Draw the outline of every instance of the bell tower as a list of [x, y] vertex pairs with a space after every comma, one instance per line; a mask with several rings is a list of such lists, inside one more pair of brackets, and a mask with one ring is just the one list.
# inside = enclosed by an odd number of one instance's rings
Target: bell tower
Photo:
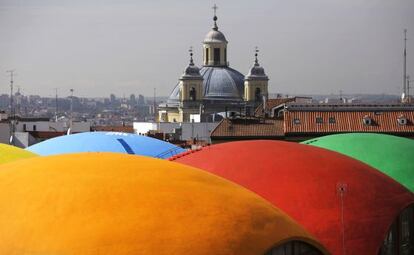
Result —
[[190, 62], [182, 75], [179, 80], [179, 87], [180, 91], [179, 96], [180, 102], [188, 102], [192, 101], [195, 102], [203, 100], [203, 94], [202, 90], [203, 84], [203, 78], [200, 73], [200, 71], [198, 67], [194, 65], [193, 58], [192, 47], [189, 51], [190, 53]]
[[218, 30], [216, 12], [218, 8], [215, 4], [213, 7], [214, 12], [214, 16], [213, 18], [214, 24], [211, 31], [207, 34], [203, 42], [203, 66], [228, 66], [227, 55], [227, 46], [228, 42], [225, 37], [223, 33]]
[[262, 102], [263, 97], [268, 98], [268, 82], [269, 78], [265, 73], [264, 68], [259, 65], [258, 58], [258, 53], [259, 51], [256, 46], [255, 53], [255, 60], [253, 66], [251, 67], [247, 76], [245, 76], [244, 83], [244, 100], [250, 102]]

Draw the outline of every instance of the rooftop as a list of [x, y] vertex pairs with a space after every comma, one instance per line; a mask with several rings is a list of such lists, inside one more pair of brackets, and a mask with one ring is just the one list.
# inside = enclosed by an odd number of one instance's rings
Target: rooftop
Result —
[[246, 137], [263, 138], [282, 137], [284, 136], [283, 127], [283, 120], [271, 119], [262, 119], [249, 117], [249, 118], [223, 119], [215, 129], [211, 133], [211, 137], [218, 138], [229, 138]]

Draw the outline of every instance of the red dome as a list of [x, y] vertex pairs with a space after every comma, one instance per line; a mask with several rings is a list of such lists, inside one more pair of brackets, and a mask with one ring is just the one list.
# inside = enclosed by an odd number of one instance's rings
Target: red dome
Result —
[[268, 200], [291, 216], [318, 238], [328, 249], [333, 254], [342, 254], [345, 249], [346, 254], [361, 255], [377, 255], [389, 228], [394, 220], [403, 209], [414, 202], [414, 195], [399, 184], [376, 170], [360, 162], [337, 153], [315, 147], [293, 143], [273, 141], [243, 141], [220, 144], [204, 148], [196, 152], [174, 157], [175, 161], [203, 169], [233, 181], [255, 192]]

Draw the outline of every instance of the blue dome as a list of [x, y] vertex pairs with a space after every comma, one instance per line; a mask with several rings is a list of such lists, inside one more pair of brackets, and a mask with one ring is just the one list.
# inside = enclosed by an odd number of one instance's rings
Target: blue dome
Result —
[[25, 149], [43, 156], [49, 155], [84, 152], [111, 152], [140, 155], [161, 158], [167, 158], [185, 151], [184, 149], [169, 143], [153, 138], [139, 135], [116, 132], [87, 132], [70, 135], [62, 136], [50, 139], [31, 146]]
[[[204, 99], [213, 100], [235, 100], [242, 101], [244, 94], [244, 76], [239, 72], [231, 68], [227, 67], [221, 67], [205, 66], [201, 68], [200, 73], [203, 78], [203, 93]], [[173, 90], [168, 100], [169, 101], [179, 101], [179, 88], [178, 83]]]

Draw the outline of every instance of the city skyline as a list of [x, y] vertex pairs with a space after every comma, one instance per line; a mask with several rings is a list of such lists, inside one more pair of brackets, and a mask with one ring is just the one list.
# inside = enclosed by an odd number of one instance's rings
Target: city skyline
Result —
[[229, 65], [246, 74], [253, 61], [255, 45], [260, 49], [259, 59], [270, 78], [269, 87], [270, 93], [297, 94], [309, 94], [370, 93], [400, 94], [402, 89], [402, 65], [403, 29], [408, 28], [407, 49], [408, 53], [407, 74], [414, 76], [414, 29], [408, 25], [414, 24], [414, 2], [408, 0], [388, 1], [383, 0], [373, 1], [333, 2], [324, 0], [308, 1], [263, 1], [259, 4], [242, 1], [181, 1], [177, 4], [166, 1], [137, 2], [131, 1], [61, 1], [57, 3], [45, 0], [19, 2], [5, 0], [0, 3], [0, 88], [0, 93], [9, 93], [9, 78], [5, 71], [16, 68], [15, 91], [19, 85], [25, 94], [38, 94], [44, 96], [54, 96], [56, 86], [60, 97], [68, 96], [72, 87], [78, 97], [106, 97], [113, 93], [118, 97], [141, 94], [150, 97], [156, 87], [158, 96], [168, 96], [188, 62], [188, 47], [193, 46], [195, 62], [200, 67], [202, 58], [201, 41], [212, 26], [212, 12], [211, 7], [215, 2], [218, 6], [218, 25], [229, 41]]

